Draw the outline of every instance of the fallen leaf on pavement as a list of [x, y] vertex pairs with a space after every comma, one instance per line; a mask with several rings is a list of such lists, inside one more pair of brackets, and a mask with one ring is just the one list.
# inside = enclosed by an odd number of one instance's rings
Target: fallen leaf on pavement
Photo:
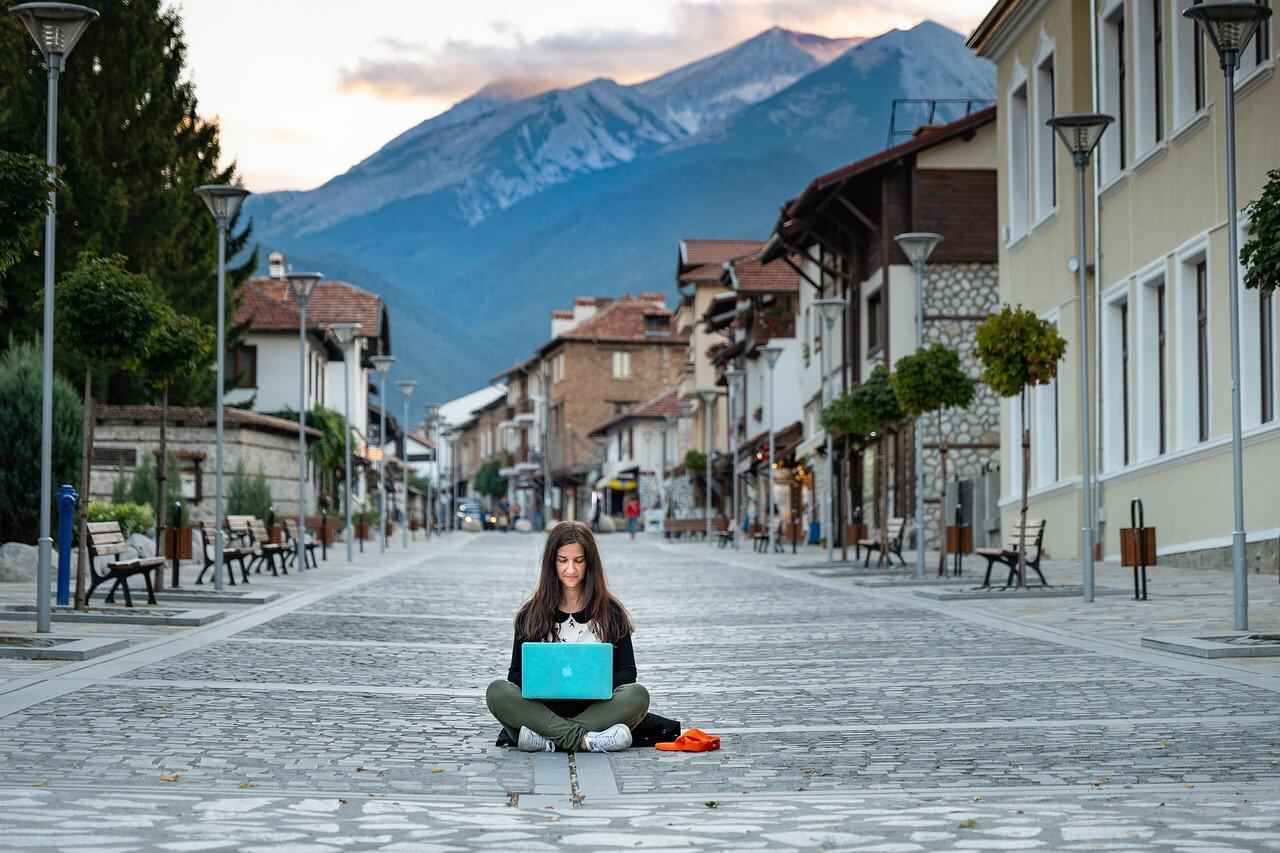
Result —
[[174, 782], [179, 781], [181, 777], [180, 774], [174, 773], [168, 773], [161, 771], [160, 776], [161, 780], [167, 782]]
[[445, 768], [440, 767], [430, 767], [430, 772], [434, 774], [443, 773]]
[[968, 819], [957, 823], [957, 829], [975, 829], [977, 826], [977, 819]]

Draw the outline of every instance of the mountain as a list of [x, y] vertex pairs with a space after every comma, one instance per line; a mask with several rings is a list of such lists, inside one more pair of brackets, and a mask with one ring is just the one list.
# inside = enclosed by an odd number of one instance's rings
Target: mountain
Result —
[[742, 107], [763, 100], [863, 41], [859, 38], [833, 39], [774, 27], [753, 38], [716, 55], [694, 62], [635, 86], [636, 91], [664, 104], [668, 114], [691, 132], [726, 117]]
[[549, 332], [547, 312], [581, 294], [670, 289], [672, 247], [681, 236], [761, 237], [771, 227], [780, 204], [800, 190], [814, 175], [884, 147], [895, 98], [992, 98], [994, 69], [965, 48], [961, 35], [929, 22], [867, 40], [834, 40], [773, 29], [720, 54], [630, 87], [602, 79], [542, 92], [545, 83], [512, 81], [482, 91], [396, 138], [363, 162], [313, 191], [252, 197], [249, 208], [265, 248], [284, 250], [297, 263], [344, 275], [383, 294], [394, 314], [396, 352], [432, 396], [447, 396], [477, 385], [501, 367], [527, 355]]

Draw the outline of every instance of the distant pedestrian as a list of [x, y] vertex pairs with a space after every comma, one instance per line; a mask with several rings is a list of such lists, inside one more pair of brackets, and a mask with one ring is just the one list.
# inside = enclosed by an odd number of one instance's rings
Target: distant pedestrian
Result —
[[627, 528], [630, 535], [630, 539], [634, 541], [639, 523], [639, 518], [642, 513], [642, 507], [637, 497], [633, 495], [629, 497], [624, 505], [624, 514], [626, 518]]

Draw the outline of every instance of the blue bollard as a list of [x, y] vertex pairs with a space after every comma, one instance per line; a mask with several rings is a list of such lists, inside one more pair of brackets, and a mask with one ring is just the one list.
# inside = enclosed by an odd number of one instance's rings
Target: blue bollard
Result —
[[57, 503], [59, 515], [59, 552], [56, 601], [59, 606], [67, 606], [70, 602], [70, 581], [73, 523], [78, 496], [72, 485], [62, 485], [57, 494]]

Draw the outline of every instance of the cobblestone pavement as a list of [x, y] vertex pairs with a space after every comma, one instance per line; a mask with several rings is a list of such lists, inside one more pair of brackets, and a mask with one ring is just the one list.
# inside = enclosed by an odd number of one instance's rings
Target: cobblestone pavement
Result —
[[723, 735], [723, 750], [712, 754], [529, 755], [492, 746], [498, 730], [483, 708], [483, 687], [507, 667], [511, 613], [533, 582], [539, 540], [531, 535], [464, 535], [201, 628], [165, 636], [83, 665], [0, 669], [0, 849], [365, 850], [684, 848], [910, 850], [939, 849], [1280, 849], [1280, 678], [1271, 670], [1170, 657], [1031, 622], [989, 617], [977, 609], [913, 598], [909, 591], [866, 588], [706, 547], [607, 536], [601, 541], [613, 586], [637, 620], [636, 660], [657, 712]]

